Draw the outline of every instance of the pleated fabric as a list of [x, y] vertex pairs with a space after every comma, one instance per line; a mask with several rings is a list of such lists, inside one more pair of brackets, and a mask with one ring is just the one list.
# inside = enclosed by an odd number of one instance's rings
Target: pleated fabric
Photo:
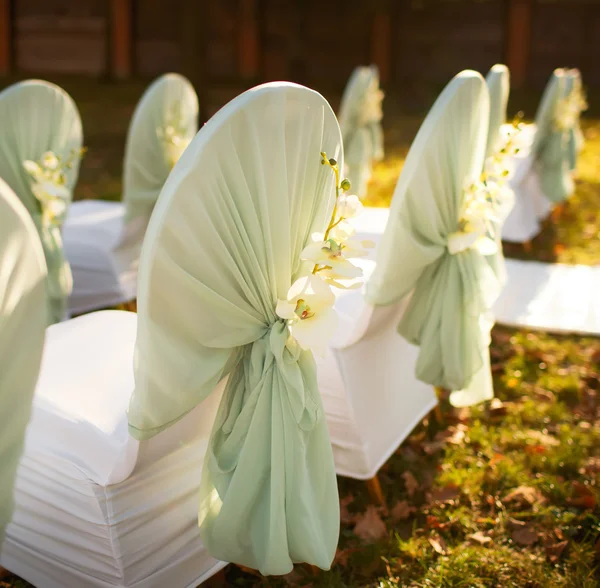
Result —
[[545, 196], [553, 203], [558, 203], [562, 202], [571, 196], [574, 190], [574, 185], [570, 168], [569, 143], [570, 130], [563, 130], [557, 127], [555, 120], [560, 101], [566, 99], [570, 91], [567, 73], [562, 69], [555, 69], [547, 85], [537, 112], [535, 121], [537, 130], [532, 147], [532, 152], [536, 162], [542, 189]]
[[383, 132], [381, 125], [381, 109], [373, 104], [378, 100], [377, 95], [380, 91], [379, 84], [379, 72], [377, 66], [360, 66], [355, 69], [350, 78], [343, 95], [340, 108], [339, 119], [344, 144], [345, 160], [346, 165], [345, 174], [352, 184], [351, 192], [362, 198], [367, 195], [367, 185], [372, 173], [372, 162], [383, 160], [384, 154]]
[[[51, 151], [62, 159], [68, 159], [73, 151], [80, 151], [83, 141], [81, 120], [76, 105], [68, 94], [57, 86], [40, 80], [28, 80], [11, 86], [0, 93], [0, 175], [19, 197], [32, 217], [42, 243], [48, 270], [46, 286], [49, 310], [48, 319], [50, 324], [63, 320], [66, 314], [68, 297], [72, 289], [72, 277], [68, 263], [64, 255], [61, 228], [65, 218], [59, 218], [56, 224], [43, 223], [41, 204], [32, 192], [33, 180], [23, 165], [25, 160], [39, 161], [45, 152]], [[75, 159], [72, 169], [66, 170], [66, 187], [71, 199], [79, 171], [79, 159]]]
[[366, 287], [366, 298], [372, 305], [388, 305], [412, 295], [398, 327], [399, 333], [412, 343], [421, 347], [416, 366], [416, 376], [424, 382], [452, 390], [451, 402], [456, 405], [468, 405], [491, 397], [493, 393], [489, 363], [489, 350], [491, 321], [489, 311], [500, 290], [500, 283], [487, 258], [474, 248], [454, 254], [448, 251], [448, 236], [457, 231], [465, 187], [480, 178], [483, 168], [489, 116], [489, 98], [485, 83], [479, 72], [465, 71], [457, 75], [442, 92], [423, 123], [410, 149], [393, 197], [389, 220], [378, 251], [376, 268]]
[[130, 434], [139, 439], [149, 438], [178, 420], [209, 395], [222, 378], [229, 377], [210, 439], [202, 476], [199, 520], [202, 539], [213, 557], [258, 569], [264, 574], [287, 574], [296, 562], [307, 562], [328, 570], [335, 554], [339, 531], [339, 507], [332, 452], [316, 378], [315, 364], [311, 351], [302, 351], [289, 337], [288, 329], [275, 313], [277, 299], [284, 299], [294, 279], [311, 271], [300, 262], [300, 254], [314, 232], [324, 232], [331, 215], [335, 191], [333, 172], [321, 163], [321, 150], [343, 165], [342, 137], [334, 114], [322, 96], [307, 88], [284, 82], [268, 84], [249, 90], [228, 104], [202, 128], [174, 168], [162, 192], [150, 222], [140, 262], [138, 294], [139, 319], [135, 363], [136, 384], [129, 411]]
[[488, 157], [496, 153], [502, 140], [500, 132], [501, 126], [506, 123], [508, 101], [510, 89], [510, 75], [508, 67], [502, 64], [496, 64], [491, 68], [486, 77], [486, 83], [488, 88], [490, 99], [490, 114], [489, 127], [486, 148], [486, 156]]
[[9, 186], [0, 179], [0, 546], [2, 545], [6, 525], [10, 522], [14, 505], [13, 488], [24, 443], [25, 431], [30, 418], [32, 401], [40, 367], [47, 316], [46, 296], [45, 292], [46, 270], [44, 255], [36, 229], [28, 212]]
[[125, 205], [125, 220], [127, 224], [141, 217], [147, 222], [162, 188], [175, 162], [197, 132], [199, 110], [198, 99], [192, 84], [184, 77], [173, 72], [162, 76], [149, 86], [136, 107], [128, 133], [124, 161], [123, 198]]

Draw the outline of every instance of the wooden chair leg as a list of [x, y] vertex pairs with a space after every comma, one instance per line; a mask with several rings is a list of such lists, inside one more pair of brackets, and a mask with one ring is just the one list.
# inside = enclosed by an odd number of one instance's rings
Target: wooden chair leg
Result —
[[311, 564], [307, 564], [311, 572], [314, 576], [318, 576], [320, 573], [320, 568], [316, 566]]
[[238, 564], [235, 564], [239, 569], [245, 573], [258, 577], [263, 577], [261, 573], [257, 570]]
[[565, 203], [564, 202], [555, 206], [553, 210], [552, 209], [551, 217], [553, 222], [558, 222], [562, 216], [564, 212], [565, 207]]
[[366, 481], [366, 485], [370, 499], [375, 505], [380, 506], [387, 509], [387, 505], [381, 486], [378, 476], [377, 475], [372, 478]]
[[527, 253], [531, 253], [532, 251], [532, 243], [529, 239], [528, 241], [523, 242], [522, 246], [523, 246], [524, 251]]
[[439, 424], [443, 424], [444, 420], [441, 408], [441, 404], [443, 395], [443, 388], [435, 386], [435, 393], [438, 400], [438, 404], [434, 407], [434, 413], [436, 420]]

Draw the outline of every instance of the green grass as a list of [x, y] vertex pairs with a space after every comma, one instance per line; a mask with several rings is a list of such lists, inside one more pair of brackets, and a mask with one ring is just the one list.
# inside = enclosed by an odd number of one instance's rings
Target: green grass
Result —
[[[491, 348], [496, 400], [471, 409], [453, 409], [444, 402], [444, 423], [428, 417], [413, 433], [379, 473], [389, 510], [371, 511], [370, 525], [364, 518], [370, 503], [364, 482], [339, 478], [339, 488], [344, 511], [339, 551], [331, 571], [314, 574], [307, 566], [297, 566], [293, 573], [283, 578], [259, 578], [230, 565], [225, 572], [227, 586], [304, 587], [340, 588], [345, 587], [474, 587], [585, 588], [599, 585], [600, 529], [600, 426], [598, 405], [600, 389], [600, 339], [558, 336], [496, 327]], [[76, 197], [119, 199], [121, 168], [126, 125], [142, 86], [110, 86], [77, 84], [67, 87], [81, 107], [89, 153], [84, 162]], [[585, 121], [586, 146], [580, 162], [576, 193], [558, 220], [547, 222], [528, 254], [519, 245], [507, 248], [506, 255], [569, 263], [600, 264], [600, 119]], [[388, 205], [404, 159], [423, 116], [388, 114], [385, 122], [387, 157], [375, 170], [368, 203], [375, 206]], [[14, 578], [0, 582], [0, 588], [27, 586]]]

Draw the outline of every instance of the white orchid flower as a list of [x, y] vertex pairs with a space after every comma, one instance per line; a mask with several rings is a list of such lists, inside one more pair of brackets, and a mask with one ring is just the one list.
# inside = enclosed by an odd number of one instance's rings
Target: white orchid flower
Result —
[[292, 336], [303, 349], [321, 350], [324, 344], [332, 337], [337, 327], [337, 315], [333, 308], [335, 297], [329, 286], [318, 276], [313, 274], [297, 279], [289, 290], [286, 300], [278, 300], [275, 313], [281, 318], [287, 320]]
[[41, 160], [42, 166], [47, 169], [52, 170], [56, 170], [59, 165], [59, 161], [56, 155], [51, 151], [47, 151], [42, 155]]
[[347, 219], [353, 218], [363, 210], [363, 205], [357, 195], [345, 195], [340, 196], [338, 201], [336, 210], [337, 214], [340, 218]]
[[43, 172], [42, 168], [35, 162], [31, 160], [25, 160], [23, 164], [25, 170], [35, 179], [40, 178]]
[[325, 241], [314, 242], [305, 247], [301, 254], [301, 260], [309, 261], [319, 266], [326, 266], [332, 269], [339, 278], [354, 278], [362, 276], [362, 271], [348, 260], [344, 254], [344, 244], [330, 238]]
[[448, 236], [448, 249], [450, 254], [454, 255], [473, 248], [483, 255], [492, 255], [496, 253], [498, 249], [497, 243], [492, 238], [488, 236], [488, 228], [484, 220], [466, 222], [460, 230]]

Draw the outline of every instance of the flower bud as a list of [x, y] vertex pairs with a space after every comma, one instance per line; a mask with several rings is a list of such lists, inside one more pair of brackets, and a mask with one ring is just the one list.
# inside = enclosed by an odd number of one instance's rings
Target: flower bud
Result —
[[351, 182], [347, 179], [343, 179], [340, 186], [343, 191], [347, 191], [350, 190], [351, 186]]

